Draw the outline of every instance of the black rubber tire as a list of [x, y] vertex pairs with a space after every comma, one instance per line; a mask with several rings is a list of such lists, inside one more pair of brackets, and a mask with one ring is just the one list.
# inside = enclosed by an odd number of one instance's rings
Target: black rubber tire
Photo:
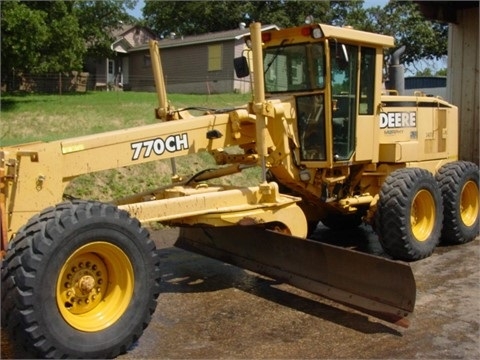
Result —
[[375, 228], [380, 242], [386, 253], [396, 259], [407, 261], [415, 261], [430, 256], [439, 242], [443, 215], [443, 209], [440, 190], [432, 174], [426, 170], [417, 168], [405, 168], [394, 171], [390, 174], [382, 185], [375, 218]]
[[478, 235], [479, 227], [479, 170], [477, 165], [473, 163], [465, 161], [457, 161], [445, 165], [441, 167], [436, 175], [436, 179], [439, 184], [442, 194], [444, 214], [443, 226], [441, 236], [441, 242], [448, 244], [462, 244], [471, 241]]
[[[62, 203], [43, 211], [29, 220], [10, 243], [6, 258], [2, 264], [2, 327], [8, 330], [16, 346], [22, 346], [30, 354], [44, 358], [113, 358], [126, 351], [141, 335], [148, 324], [155, 309], [160, 288], [159, 256], [147, 230], [141, 227], [140, 223], [126, 212], [112, 205], [96, 202], [76, 201]], [[57, 302], [58, 292], [63, 283], [62, 272], [69, 269], [71, 259], [83, 249], [91, 249], [87, 256], [96, 256], [108, 265], [109, 283], [112, 277], [121, 273], [111, 274], [111, 266], [119, 266], [101, 252], [103, 248], [116, 251], [124, 261], [114, 260], [122, 266], [126, 265], [133, 276], [129, 281], [128, 296], [123, 309], [112, 324], [106, 322], [100, 330], [84, 331], [78, 330], [62, 313]], [[110, 287], [105, 285], [105, 294], [111, 294], [117, 286]], [[119, 299], [125, 299], [124, 292], [120, 292]], [[112, 279], [122, 284], [122, 278]], [[101, 289], [98, 282], [93, 288]], [[100, 303], [109, 302], [104, 298]], [[107, 310], [113, 308], [106, 305]]]

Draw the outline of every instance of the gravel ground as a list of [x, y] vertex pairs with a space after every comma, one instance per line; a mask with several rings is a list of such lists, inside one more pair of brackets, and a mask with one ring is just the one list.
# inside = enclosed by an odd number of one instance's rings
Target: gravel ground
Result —
[[[162, 259], [163, 284], [157, 308], [149, 326], [136, 344], [118, 359], [322, 359], [480, 359], [480, 238], [464, 245], [437, 248], [431, 257], [411, 264], [417, 283], [417, 298], [415, 310], [408, 329], [400, 328], [334, 303], [320, 297], [239, 268], [173, 247], [176, 233], [175, 229], [151, 232]], [[366, 227], [354, 232], [333, 232], [319, 228], [315, 236], [323, 241], [382, 255], [381, 249], [375, 236]], [[21, 358], [7, 338], [2, 334], [2, 358]]]
[[[157, 358], [195, 359], [204, 358], [280, 359], [335, 358], [376, 359], [480, 359], [480, 238], [461, 246], [439, 247], [431, 257], [411, 264], [417, 283], [417, 299], [415, 311], [409, 329], [399, 328], [338, 305], [320, 297], [227, 264], [172, 247], [174, 234], [168, 231], [152, 233], [163, 259], [164, 283], [158, 306], [151, 323], [136, 346], [120, 359]], [[355, 234], [327, 233], [320, 230], [318, 235], [333, 243], [332, 236], [341, 244], [355, 243], [353, 236], [366, 248], [377, 249], [376, 237], [364, 228]]]

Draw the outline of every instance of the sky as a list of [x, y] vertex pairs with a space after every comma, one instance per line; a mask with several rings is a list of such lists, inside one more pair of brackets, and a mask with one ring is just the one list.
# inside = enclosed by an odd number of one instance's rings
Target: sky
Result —
[[142, 9], [144, 5], [144, 0], [139, 0], [136, 6], [133, 10], [130, 10], [128, 11], [130, 15], [134, 16], [135, 18], [139, 19], [143, 17], [142, 13]]
[[381, 7], [385, 6], [388, 2], [390, 0], [364, 0], [364, 8], [368, 8], [376, 6], [381, 6]]

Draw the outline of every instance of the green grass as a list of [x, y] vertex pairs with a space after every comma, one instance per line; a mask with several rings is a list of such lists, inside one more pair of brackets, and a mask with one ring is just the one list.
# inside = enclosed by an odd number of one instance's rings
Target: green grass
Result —
[[[154, 110], [158, 105], [156, 93], [126, 92], [112, 92], [91, 92], [84, 94], [60, 95], [47, 95], [1, 96], [0, 146], [6, 146], [35, 141], [49, 141], [131, 127], [157, 122], [154, 116]], [[173, 106], [178, 109], [189, 106], [194, 106], [214, 108], [224, 108], [241, 105], [249, 101], [249, 94], [188, 95], [180, 94], [171, 94], [169, 99]]]
[[[84, 94], [60, 95], [32, 95], [18, 96], [6, 95], [1, 97], [0, 146], [7, 146], [36, 141], [51, 141], [154, 123], [158, 121], [154, 116], [154, 109], [158, 106], [156, 93], [120, 92], [91, 92]], [[73, 180], [67, 188], [66, 193], [74, 197], [107, 201], [168, 184], [171, 176], [170, 161], [167, 160], [83, 175]], [[230, 94], [198, 95], [173, 94], [168, 96], [170, 102], [177, 109], [194, 106], [212, 108], [228, 108], [243, 105], [249, 101], [250, 95]], [[207, 153], [177, 159], [177, 172], [181, 175], [189, 175], [203, 169], [217, 166], [212, 158]], [[258, 182], [259, 174], [258, 169], [250, 169], [222, 180], [226, 184], [231, 184], [243, 186]]]

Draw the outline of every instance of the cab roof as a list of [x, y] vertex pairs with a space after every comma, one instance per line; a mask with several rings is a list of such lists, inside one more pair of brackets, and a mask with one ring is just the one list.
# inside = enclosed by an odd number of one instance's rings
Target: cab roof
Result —
[[313, 24], [264, 32], [262, 38], [266, 46], [272, 46], [280, 45], [286, 38], [290, 42], [303, 42], [306, 40], [312, 40], [314, 36], [314, 29], [316, 29], [315, 36], [318, 36], [318, 29], [321, 29], [320, 38], [334, 39], [338, 41], [355, 44], [386, 48], [394, 47], [394, 37], [356, 30], [350, 27], [340, 27], [323, 24]]

